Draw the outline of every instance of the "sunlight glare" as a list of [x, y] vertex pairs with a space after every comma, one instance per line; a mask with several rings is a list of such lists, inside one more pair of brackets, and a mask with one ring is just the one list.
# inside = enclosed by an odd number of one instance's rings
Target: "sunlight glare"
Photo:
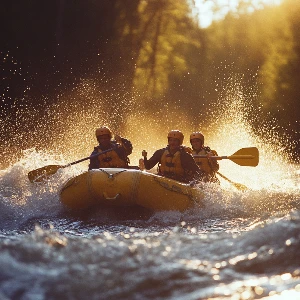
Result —
[[[196, 0], [195, 3], [197, 9], [198, 7], [198, 13], [199, 23], [200, 27], [205, 28], [211, 25], [214, 20], [221, 20], [230, 12], [236, 13], [238, 8], [239, 0], [217, 0], [217, 4], [218, 10], [214, 11], [216, 7], [215, 1], [211, 0], [204, 1], [202, 0]], [[282, 0], [251, 0], [251, 9], [247, 12], [251, 13], [255, 10], [262, 9], [266, 5], [272, 5], [270, 6], [280, 5], [282, 2]]]

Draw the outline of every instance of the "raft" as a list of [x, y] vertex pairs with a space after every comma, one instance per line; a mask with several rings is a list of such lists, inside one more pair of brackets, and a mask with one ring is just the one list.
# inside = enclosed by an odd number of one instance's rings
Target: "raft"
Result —
[[202, 201], [204, 197], [203, 191], [198, 187], [183, 183], [144, 171], [132, 169], [110, 168], [102, 168], [98, 169], [90, 170], [68, 180], [63, 186], [59, 194], [60, 200], [66, 208], [73, 210], [82, 210], [90, 208], [94, 206], [102, 206], [122, 207], [139, 206], [154, 212], [161, 211], [178, 211], [182, 212], [190, 208], [203, 206]]

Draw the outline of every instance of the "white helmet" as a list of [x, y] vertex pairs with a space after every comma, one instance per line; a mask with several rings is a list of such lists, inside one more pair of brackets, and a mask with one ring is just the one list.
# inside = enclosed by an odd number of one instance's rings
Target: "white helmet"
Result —
[[103, 135], [109, 135], [110, 139], [112, 136], [111, 132], [109, 128], [105, 126], [102, 127], [98, 128], [97, 128], [95, 133], [96, 135], [96, 137]]
[[181, 145], [182, 145], [184, 137], [183, 133], [181, 131], [177, 130], [171, 130], [168, 134], [168, 138], [175, 138], [179, 140], [180, 144]]
[[199, 139], [203, 142], [201, 143], [204, 144], [204, 135], [200, 132], [193, 132], [190, 136], [190, 143], [192, 139]]

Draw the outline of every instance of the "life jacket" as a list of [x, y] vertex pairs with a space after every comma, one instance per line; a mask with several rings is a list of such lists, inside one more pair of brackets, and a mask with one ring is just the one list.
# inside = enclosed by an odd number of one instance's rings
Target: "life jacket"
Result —
[[[215, 172], [211, 163], [208, 158], [200, 158], [194, 157], [194, 159], [199, 168], [207, 174], [214, 174]], [[207, 155], [208, 152], [212, 152], [213, 156], [217, 156], [217, 152], [214, 150], [212, 150], [208, 147], [204, 147], [198, 152], [194, 150], [193, 150], [192, 154], [195, 155]]]
[[[124, 168], [128, 166], [128, 163], [122, 159], [120, 158], [115, 149], [119, 148], [117, 147], [122, 147], [121, 145], [116, 143], [117, 144], [113, 145], [113, 149], [112, 150], [105, 153], [99, 155], [98, 157], [100, 168]], [[100, 148], [98, 148], [98, 152], [100, 153], [103, 152]]]
[[183, 168], [182, 169], [181, 158], [181, 153], [182, 149], [178, 150], [175, 154], [171, 154], [167, 148], [166, 149], [161, 158], [161, 160], [158, 169], [159, 167], [159, 174], [166, 177], [178, 180], [182, 180], [184, 176], [185, 172]]
[[192, 148], [191, 148], [187, 146], [181, 146], [182, 150], [185, 150], [183, 151], [190, 154], [194, 153], [193, 152]]

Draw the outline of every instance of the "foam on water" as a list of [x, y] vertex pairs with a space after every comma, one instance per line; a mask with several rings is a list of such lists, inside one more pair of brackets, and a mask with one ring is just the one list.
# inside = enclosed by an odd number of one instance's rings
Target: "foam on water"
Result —
[[[72, 299], [77, 298], [85, 299], [88, 294], [90, 299], [105, 298], [131, 299], [133, 294], [142, 299], [158, 298], [167, 294], [169, 298], [194, 299], [203, 299], [211, 297], [243, 297], [249, 299], [259, 296], [279, 295], [297, 297], [299, 283], [299, 275], [296, 262], [298, 258], [300, 218], [299, 210], [293, 210], [290, 203], [299, 199], [299, 191], [296, 187], [298, 182], [293, 175], [282, 174], [282, 183], [271, 184], [269, 188], [264, 187], [251, 189], [242, 192], [222, 181], [220, 186], [212, 184], [198, 185], [205, 193], [205, 208], [188, 211], [184, 213], [174, 212], [158, 212], [145, 221], [114, 222], [101, 212], [88, 221], [73, 219], [61, 218], [62, 207], [58, 198], [58, 192], [65, 180], [86, 170], [81, 164], [61, 169], [44, 183], [30, 184], [26, 174], [33, 169], [52, 164], [65, 165], [68, 161], [62, 156], [32, 149], [27, 149], [20, 160], [0, 172], [0, 200], [1, 250], [0, 261], [2, 266], [1, 277], [5, 279], [5, 284], [0, 289], [0, 294], [13, 296], [21, 290], [24, 297], [34, 298], [34, 296]], [[31, 220], [41, 225], [26, 231], [26, 224], [32, 224]], [[9, 235], [16, 229], [18, 233]], [[126, 274], [126, 276], [116, 276], [116, 274]]]
[[0, 171], [0, 204], [2, 208], [1, 213], [1, 227], [12, 229], [32, 218], [36, 218], [46, 216], [56, 216], [62, 209], [58, 196], [58, 192], [63, 182], [71, 176], [75, 176], [80, 171], [75, 167], [71, 167], [65, 170], [59, 170], [45, 182], [37, 183], [31, 183], [28, 178], [27, 173], [33, 169], [52, 164], [65, 164], [61, 157], [33, 149], [29, 149], [23, 152], [24, 156], [17, 162], [6, 169]]
[[[80, 299], [98, 299], [100, 295], [105, 299], [117, 298], [132, 299], [133, 294], [138, 299], [150, 299], [162, 297], [188, 299], [204, 299], [212, 297], [224, 298], [230, 296], [238, 298], [243, 294], [244, 299], [282, 294], [296, 297], [299, 292], [299, 269], [296, 270], [300, 237], [299, 235], [300, 221], [299, 212], [293, 212], [281, 218], [272, 218], [266, 223], [257, 223], [247, 232], [200, 232], [186, 226], [162, 227], [150, 226], [142, 230], [134, 227], [92, 227], [88, 234], [75, 234], [66, 230], [61, 233], [52, 228], [46, 230], [37, 226], [33, 232], [18, 239], [6, 240], [5, 247], [1, 244], [2, 249], [0, 259], [2, 268], [1, 275], [5, 280], [5, 286], [1, 285], [0, 294], [13, 295], [21, 290], [24, 297], [31, 298], [35, 295], [47, 295], [54, 298]], [[60, 232], [64, 226], [58, 226]]]
[[[42, 217], [51, 217], [56, 216], [62, 212], [63, 208], [59, 200], [59, 191], [64, 182], [71, 177], [77, 175], [86, 170], [80, 164], [60, 169], [46, 181], [41, 183], [30, 183], [27, 176], [28, 172], [35, 168], [53, 164], [65, 165], [66, 161], [61, 156], [43, 152], [33, 149], [24, 150], [24, 157], [6, 169], [2, 170], [0, 176], [0, 182], [1, 224], [1, 228], [8, 228], [17, 227], [31, 219]], [[205, 197], [203, 198], [204, 208], [195, 208], [184, 213], [174, 212], [162, 212], [154, 214], [148, 222], [151, 223], [159, 222], [162, 224], [174, 224], [182, 221], [195, 222], [211, 218], [242, 217], [265, 216], [271, 216], [279, 211], [285, 212], [298, 205], [299, 195], [299, 191], [294, 177], [288, 178], [286, 173], [282, 182], [278, 181], [267, 188], [261, 188], [249, 189], [245, 191], [240, 191], [225, 182], [221, 182], [221, 186], [214, 184], [199, 184], [199, 189], [204, 192]]]

